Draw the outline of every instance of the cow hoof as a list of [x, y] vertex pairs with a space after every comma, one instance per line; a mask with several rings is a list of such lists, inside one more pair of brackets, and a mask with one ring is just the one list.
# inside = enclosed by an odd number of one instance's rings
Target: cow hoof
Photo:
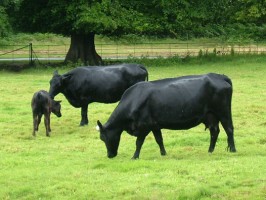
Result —
[[214, 150], [208, 150], [208, 153], [211, 153], [209, 154], [213, 153]]
[[130, 159], [133, 160], [138, 160], [140, 158], [138, 157], [134, 157], [134, 156]]
[[82, 122], [81, 121], [80, 126], [84, 126], [88, 125], [88, 122]]

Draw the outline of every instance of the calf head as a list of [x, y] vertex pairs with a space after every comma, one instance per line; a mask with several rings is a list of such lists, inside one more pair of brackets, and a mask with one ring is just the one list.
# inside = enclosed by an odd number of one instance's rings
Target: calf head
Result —
[[61, 114], [61, 103], [60, 105], [61, 101], [58, 101], [52, 100], [52, 109], [51, 109], [54, 114], [58, 117], [59, 117], [63, 116]]
[[100, 123], [99, 119], [97, 122], [99, 128], [100, 134], [100, 139], [105, 143], [107, 150], [107, 154], [108, 158], [112, 158], [116, 156], [117, 154], [118, 149], [119, 145], [120, 139], [121, 134], [118, 133], [110, 130], [109, 132], [106, 128], [102, 127], [104, 126]]

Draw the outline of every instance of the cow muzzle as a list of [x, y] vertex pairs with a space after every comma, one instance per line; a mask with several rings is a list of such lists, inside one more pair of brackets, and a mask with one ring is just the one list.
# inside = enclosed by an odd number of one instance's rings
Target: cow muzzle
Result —
[[53, 95], [49, 92], [50, 98], [53, 99], [54, 99], [55, 96]]
[[113, 158], [117, 156], [117, 153], [109, 153], [108, 151], [108, 156], [107, 154], [108, 158]]

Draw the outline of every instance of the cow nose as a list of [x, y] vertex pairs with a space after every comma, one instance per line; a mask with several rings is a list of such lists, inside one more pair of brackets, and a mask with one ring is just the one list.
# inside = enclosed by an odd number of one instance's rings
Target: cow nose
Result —
[[117, 153], [108, 153], [108, 158], [112, 158], [116, 157]]
[[54, 100], [54, 94], [53, 96], [50, 92], [49, 94], [52, 100], [53, 98]]
[[57, 116], [57, 117], [61, 117], [62, 116], [60, 112]]

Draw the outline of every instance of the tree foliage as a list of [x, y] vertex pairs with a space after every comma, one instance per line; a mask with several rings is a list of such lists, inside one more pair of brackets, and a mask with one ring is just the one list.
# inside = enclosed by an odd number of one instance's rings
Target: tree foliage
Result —
[[9, 18], [9, 13], [16, 8], [16, 1], [14, 0], [4, 0], [0, 1], [0, 37], [4, 37], [11, 33], [12, 28], [11, 25], [12, 17], [10, 16]]
[[236, 13], [236, 18], [239, 22], [246, 23], [253, 23], [258, 25], [262, 25], [265, 24], [266, 20], [266, 0], [238, 0], [238, 2], [237, 7], [239, 8]]
[[36, 32], [52, 32], [70, 36], [74, 33], [79, 34], [90, 33], [101, 34], [111, 36], [118, 36], [126, 34], [145, 35], [154, 35], [160, 37], [170, 36], [171, 37], [183, 37], [188, 35], [191, 37], [212, 37], [237, 32], [239, 26], [246, 25], [246, 29], [241, 28], [239, 34], [244, 31], [252, 36], [257, 31], [265, 31], [266, 11], [266, 0], [221, 0], [217, 1], [209, 0], [155, 0], [147, 1], [137, 0], [133, 1], [123, 0], [55, 0], [2, 0], [0, 3], [0, 16], [1, 35], [7, 34], [12, 28], [19, 31]]
[[[2, 31], [2, 35], [10, 29], [10, 22], [15, 30], [30, 32], [51, 32], [71, 37], [71, 44], [70, 49], [66, 58], [73, 61], [80, 59], [85, 62], [89, 59], [89, 63], [96, 64], [101, 62], [100, 56], [96, 53], [94, 45], [94, 35], [99, 34], [118, 37], [122, 35], [132, 34], [137, 35], [144, 35], [160, 37], [208, 37], [227, 36], [234, 35], [241, 38], [246, 37], [257, 39], [265, 39], [266, 35], [266, 0], [221, 0], [217, 1], [209, 0], [153, 0], [149, 1], [137, 0], [132, 1], [124, 0], [37, 0], [3, 0], [0, 4], [0, 26]], [[88, 43], [88, 47], [84, 46], [83, 43]]]
[[[113, 36], [118, 36], [126, 34], [147, 35], [154, 35], [160, 37], [168, 36], [175, 37], [182, 37], [188, 35], [192, 37], [206, 37], [219, 36], [225, 34], [229, 30], [234, 31], [233, 26], [237, 27], [240, 24], [248, 25], [253, 24], [257, 27], [264, 26], [266, 19], [266, 0], [221, 0], [217, 1], [209, 0], [153, 0], [149, 1], [137, 0], [133, 1], [123, 0], [43, 0], [36, 1], [34, 0], [3, 0], [0, 5], [5, 7], [4, 11], [1, 9], [0, 13], [2, 21], [8, 19], [4, 13], [6, 9], [10, 19], [15, 19], [13, 24], [19, 31], [38, 32], [53, 32], [69, 36], [74, 33], [78, 34], [91, 33]], [[20, 10], [14, 15], [10, 14], [15, 10]]]
[[23, 0], [20, 9], [20, 13], [21, 17], [19, 18], [20, 29], [26, 31], [38, 31], [45, 32], [49, 31], [59, 33], [65, 35], [70, 35], [74, 33], [80, 34], [92, 32], [98, 34], [109, 34], [129, 31], [130, 22], [132, 22], [132, 19], [137, 19], [134, 15], [134, 11], [126, 9], [118, 0], [104, 0], [98, 1], [94, 0], [92, 1], [82, 0], [78, 1], [74, 0], [52, 0], [48, 1], [44, 0], [36, 2], [35, 0]]
[[9, 32], [10, 34], [11, 29], [10, 22], [9, 24], [8, 16], [6, 12], [4, 7], [0, 6], [0, 37], [3, 37], [8, 35]]

